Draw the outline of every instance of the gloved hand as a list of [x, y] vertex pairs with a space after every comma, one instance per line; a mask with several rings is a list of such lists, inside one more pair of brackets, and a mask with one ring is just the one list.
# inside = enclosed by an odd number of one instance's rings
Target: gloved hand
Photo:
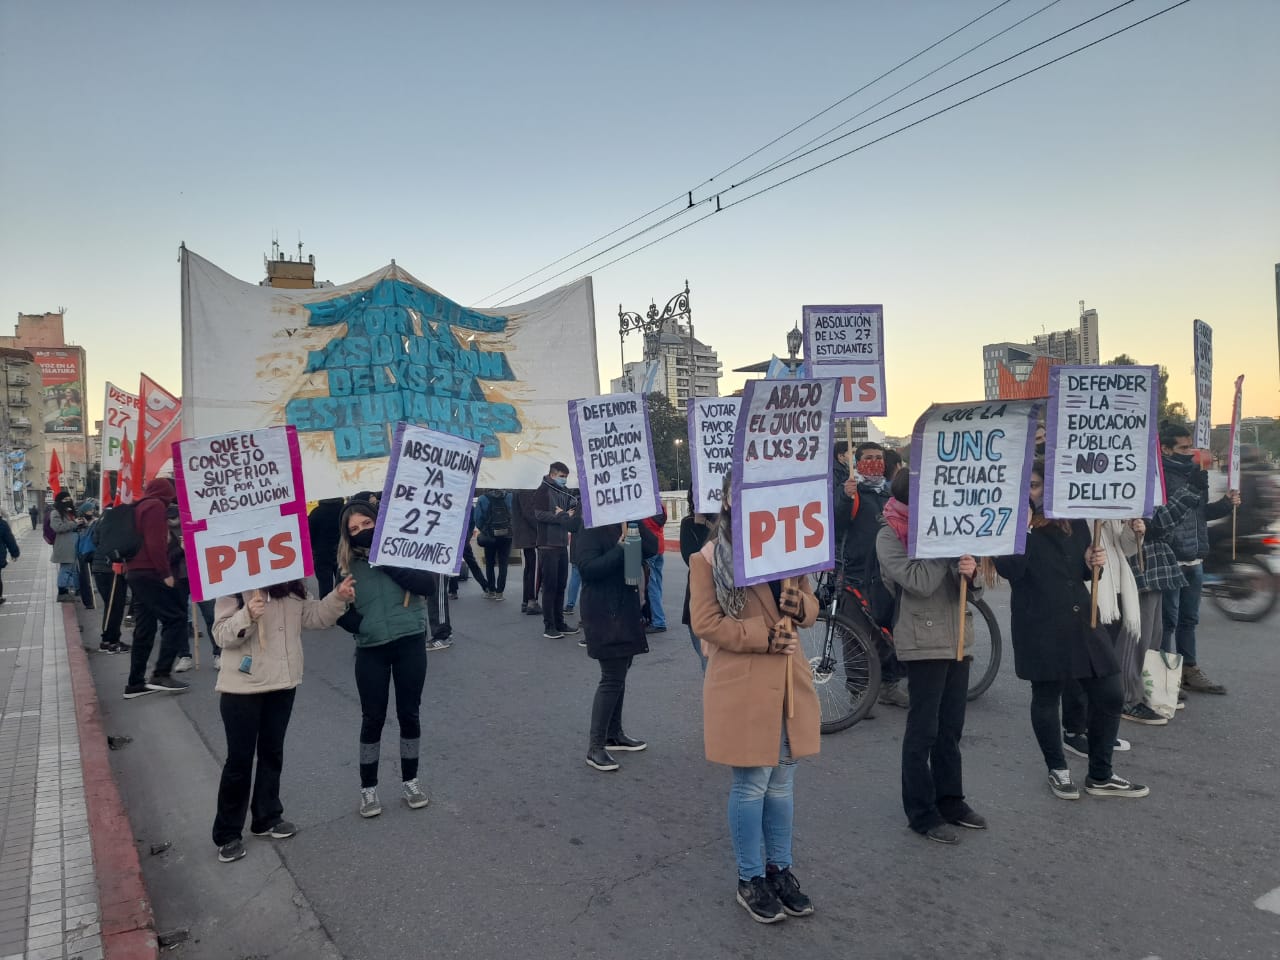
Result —
[[778, 609], [785, 616], [796, 618], [801, 617], [803, 611], [800, 588], [792, 585], [781, 588]]

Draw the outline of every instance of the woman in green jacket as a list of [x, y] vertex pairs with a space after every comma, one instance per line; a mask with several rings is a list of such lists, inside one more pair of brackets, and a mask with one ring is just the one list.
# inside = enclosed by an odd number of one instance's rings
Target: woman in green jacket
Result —
[[426, 807], [429, 799], [418, 783], [420, 736], [419, 708], [427, 669], [424, 596], [429, 592], [432, 573], [368, 564], [378, 511], [367, 502], [353, 501], [342, 512], [337, 560], [342, 576], [351, 576], [358, 586], [353, 607], [339, 624], [356, 636], [355, 677], [362, 710], [359, 765], [361, 782], [360, 816], [370, 818], [383, 812], [377, 794], [381, 735], [389, 703], [390, 687], [394, 685], [400, 736], [400, 758], [404, 800], [411, 809]]

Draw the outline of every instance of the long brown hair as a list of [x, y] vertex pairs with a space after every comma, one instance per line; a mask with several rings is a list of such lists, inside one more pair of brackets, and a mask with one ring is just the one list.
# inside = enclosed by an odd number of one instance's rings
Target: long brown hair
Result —
[[[1070, 536], [1072, 529], [1070, 521], [1063, 519], [1051, 519], [1046, 517], [1043, 512], [1043, 498], [1040, 507], [1032, 506], [1032, 512], [1029, 526], [1032, 531], [1047, 528], [1056, 528], [1057, 531]], [[1045, 477], [1045, 463], [1043, 459], [1038, 458], [1033, 461], [1031, 475], [1040, 477], [1043, 485]]]

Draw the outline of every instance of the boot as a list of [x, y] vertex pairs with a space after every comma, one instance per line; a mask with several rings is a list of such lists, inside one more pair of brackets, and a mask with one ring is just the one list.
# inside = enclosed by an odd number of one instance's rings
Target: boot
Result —
[[1224, 695], [1228, 692], [1223, 685], [1211, 681], [1203, 671], [1197, 666], [1183, 666], [1181, 686], [1185, 689], [1200, 693], [1220, 695]]
[[909, 708], [909, 696], [907, 691], [902, 688], [906, 685], [899, 681], [892, 681], [882, 685], [878, 697], [878, 701], [883, 704], [903, 708]]
[[601, 746], [590, 747], [586, 760], [587, 764], [597, 770], [608, 772], [619, 770], [619, 763]]

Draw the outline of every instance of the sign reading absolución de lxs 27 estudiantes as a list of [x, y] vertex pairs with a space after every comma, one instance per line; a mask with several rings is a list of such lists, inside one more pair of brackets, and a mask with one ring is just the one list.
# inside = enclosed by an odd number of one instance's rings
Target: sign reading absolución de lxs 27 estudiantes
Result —
[[883, 318], [883, 304], [865, 304], [861, 305], [807, 305], [802, 307], [805, 355], [809, 376], [815, 378], [839, 377], [840, 385], [835, 410], [836, 418], [883, 416], [886, 412]]

